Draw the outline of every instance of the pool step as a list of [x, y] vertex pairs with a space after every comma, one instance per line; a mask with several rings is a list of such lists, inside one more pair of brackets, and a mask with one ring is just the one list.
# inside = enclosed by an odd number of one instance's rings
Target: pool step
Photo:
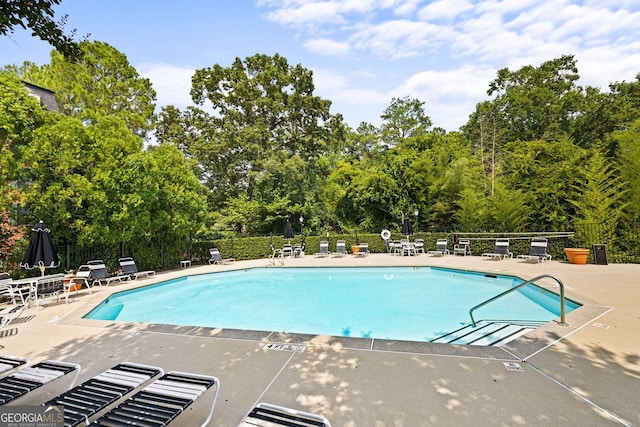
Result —
[[486, 346], [500, 346], [509, 342], [537, 328], [547, 322], [527, 321], [501, 321], [483, 320], [476, 323], [476, 327], [469, 325], [431, 340], [431, 342], [456, 344]]

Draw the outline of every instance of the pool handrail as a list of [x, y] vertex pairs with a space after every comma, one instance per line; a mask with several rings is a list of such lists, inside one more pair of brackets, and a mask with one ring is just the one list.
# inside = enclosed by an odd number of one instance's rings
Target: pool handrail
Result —
[[501, 297], [522, 287], [526, 285], [531, 284], [536, 281], [543, 278], [549, 278], [554, 280], [558, 283], [560, 290], [560, 313], [561, 311], [560, 320], [560, 325], [567, 325], [565, 321], [565, 300], [564, 285], [559, 279], [554, 276], [550, 274], [543, 274], [522, 283], [486, 300], [479, 304], [473, 307], [469, 310], [469, 314], [472, 322], [472, 326], [476, 328], [476, 322], [473, 316], [473, 312], [477, 309], [487, 304], [496, 300]]

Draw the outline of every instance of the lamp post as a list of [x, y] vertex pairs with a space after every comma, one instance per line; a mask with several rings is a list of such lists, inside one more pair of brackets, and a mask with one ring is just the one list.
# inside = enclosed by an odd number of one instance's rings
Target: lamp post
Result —
[[299, 222], [301, 227], [301, 232], [303, 243], [305, 242], [304, 227], [304, 218], [301, 213], [299, 218]]
[[419, 211], [416, 207], [414, 210], [415, 220], [415, 232], [417, 233], [419, 231], [418, 228], [418, 219]]

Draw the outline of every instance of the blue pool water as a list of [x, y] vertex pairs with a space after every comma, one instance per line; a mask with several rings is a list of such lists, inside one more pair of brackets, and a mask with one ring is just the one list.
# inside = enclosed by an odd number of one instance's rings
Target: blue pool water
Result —
[[[470, 322], [468, 312], [470, 308], [522, 282], [519, 278], [428, 267], [408, 267], [386, 268], [292, 268], [280, 269], [258, 268], [191, 276], [114, 294], [84, 317], [93, 319], [224, 328], [417, 341], [427, 341]], [[527, 286], [477, 310], [474, 314], [476, 319], [534, 320], [547, 321], [558, 317], [560, 304], [557, 295], [533, 286]], [[576, 303], [567, 300], [566, 312], [578, 307]]]

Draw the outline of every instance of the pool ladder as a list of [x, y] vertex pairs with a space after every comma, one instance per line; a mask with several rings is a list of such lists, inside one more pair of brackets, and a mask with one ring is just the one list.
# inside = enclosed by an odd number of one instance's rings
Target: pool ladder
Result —
[[559, 279], [552, 275], [548, 274], [544, 274], [524, 282], [497, 295], [473, 307], [468, 311], [472, 322], [472, 326], [476, 328], [477, 324], [472, 313], [477, 309], [506, 295], [525, 286], [544, 278], [549, 278], [554, 280], [559, 285], [560, 293], [560, 325], [566, 326], [565, 317], [565, 298], [564, 285]]

